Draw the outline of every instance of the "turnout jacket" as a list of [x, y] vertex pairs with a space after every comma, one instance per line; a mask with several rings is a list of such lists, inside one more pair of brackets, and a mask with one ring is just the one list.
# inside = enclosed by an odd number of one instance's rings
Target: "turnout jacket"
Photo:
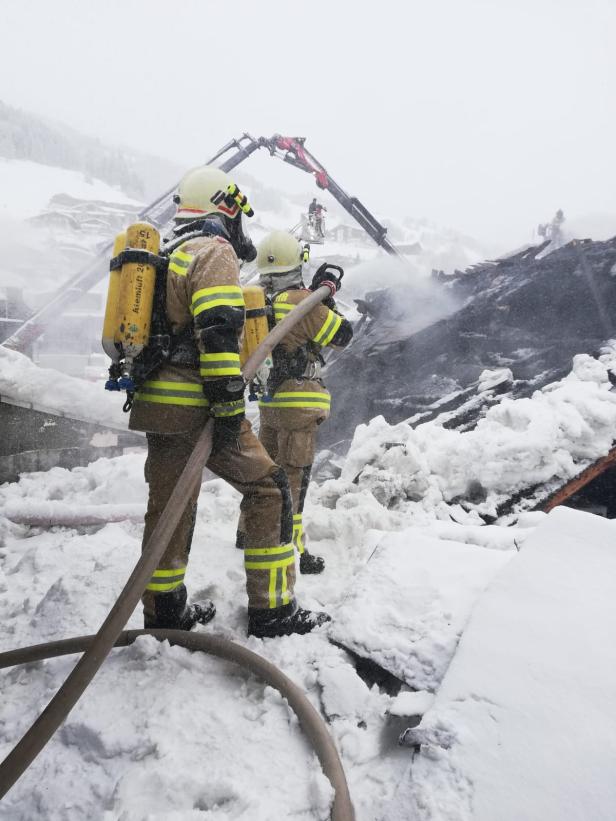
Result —
[[[286, 336], [274, 351], [274, 377], [280, 362], [289, 362], [301, 352], [306, 365], [302, 373], [290, 375], [281, 381], [277, 379], [259, 403], [261, 409], [299, 408], [316, 411], [323, 420], [330, 414], [331, 395], [317, 373], [320, 360], [320, 351], [328, 346], [345, 347], [352, 337], [352, 329], [349, 322], [340, 314], [321, 303], [313, 308]], [[272, 300], [274, 322], [279, 322], [297, 305], [311, 295], [311, 291], [304, 289], [289, 289], [275, 295]]]
[[150, 376], [135, 394], [128, 428], [156, 433], [182, 433], [203, 425], [208, 415], [208, 402], [202, 391], [203, 380], [231, 376], [240, 376], [239, 339], [244, 323], [244, 302], [239, 281], [239, 264], [231, 245], [221, 237], [197, 237], [182, 244], [170, 255], [166, 286], [166, 316], [175, 335], [193, 327], [197, 355], [193, 366], [187, 367], [166, 363]]

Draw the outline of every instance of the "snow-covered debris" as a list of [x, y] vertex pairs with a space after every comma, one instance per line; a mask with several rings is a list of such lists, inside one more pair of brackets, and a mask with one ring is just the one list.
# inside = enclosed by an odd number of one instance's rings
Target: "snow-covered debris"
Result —
[[473, 430], [462, 432], [445, 429], [434, 421], [413, 428], [405, 423], [390, 425], [380, 416], [357, 428], [339, 480], [326, 481], [320, 492], [331, 495], [369, 490], [383, 506], [419, 517], [423, 514], [450, 519], [450, 504], [461, 497], [481, 515], [495, 516], [499, 505], [516, 493], [536, 485], [571, 478], [589, 463], [610, 450], [616, 428], [616, 393], [610, 390], [606, 369], [609, 364], [586, 355], [575, 356], [572, 372], [559, 382], [550, 384], [530, 397], [514, 400], [506, 398], [490, 409]]
[[401, 692], [395, 699], [389, 710], [389, 714], [404, 717], [408, 717], [421, 716], [430, 709], [434, 701], [434, 694], [427, 691], [420, 690], [415, 692], [411, 691]]
[[472, 547], [419, 535], [414, 528], [384, 538], [367, 564], [356, 576], [351, 592], [336, 616], [331, 632], [333, 639], [362, 657], [370, 659], [415, 689], [436, 690], [449, 664], [472, 607], [482, 591], [514, 553]]
[[122, 413], [122, 403], [117, 395], [105, 391], [103, 382], [93, 383], [61, 373], [51, 369], [37, 367], [27, 356], [0, 346], [0, 396], [8, 401], [27, 403], [35, 408], [77, 419], [98, 423], [123, 430], [127, 429], [127, 414]]
[[498, 386], [513, 382], [513, 372], [508, 368], [499, 368], [495, 369], [484, 369], [479, 376], [479, 381], [477, 390], [480, 394], [485, 391], [493, 389]]
[[447, 821], [544, 821], [551, 818], [565, 821], [611, 821], [616, 805], [616, 647], [613, 636], [616, 613], [612, 582], [616, 574], [615, 524], [592, 515], [558, 507], [498, 575], [475, 607], [457, 653], [430, 710], [412, 735], [422, 744], [422, 755], [413, 762], [411, 779], [406, 779], [395, 802], [405, 808], [405, 815], [385, 814], [387, 821], [402, 818]]

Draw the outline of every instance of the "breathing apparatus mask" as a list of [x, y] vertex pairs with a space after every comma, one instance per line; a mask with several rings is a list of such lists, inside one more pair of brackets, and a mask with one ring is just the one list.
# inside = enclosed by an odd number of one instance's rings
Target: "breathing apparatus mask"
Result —
[[245, 214], [241, 212], [232, 219], [224, 217], [228, 230], [228, 238], [235, 252], [239, 259], [245, 262], [251, 262], [257, 257], [257, 250], [249, 236]]
[[260, 274], [259, 279], [259, 283], [269, 296], [290, 289], [304, 288], [304, 284], [302, 276], [302, 266], [298, 267], [290, 271], [278, 274], [270, 273]]
[[232, 246], [238, 258], [246, 262], [252, 262], [256, 257], [257, 251], [250, 238], [245, 225], [245, 215], [240, 213], [234, 219], [218, 214], [213, 214], [203, 218], [178, 221], [173, 230], [173, 237], [166, 244], [166, 252], [172, 252], [177, 245], [200, 236], [219, 236], [228, 240]]

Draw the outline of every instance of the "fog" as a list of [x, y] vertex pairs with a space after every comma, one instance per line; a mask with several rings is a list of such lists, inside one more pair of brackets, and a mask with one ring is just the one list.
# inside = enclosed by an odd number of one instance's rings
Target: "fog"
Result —
[[[232, 137], [247, 131], [268, 136], [275, 132], [306, 136], [308, 146], [342, 185], [363, 200], [377, 215], [426, 217], [506, 250], [530, 239], [534, 227], [561, 208], [572, 218], [616, 214], [616, 166], [613, 162], [616, 83], [616, 3], [609, 0], [519, 0], [515, 4], [472, 0], [353, 2], [291, 4], [276, 0], [229, 5], [190, 0], [174, 5], [162, 0], [110, 0], [98, 5], [69, 0], [23, 2], [4, 0], [0, 13], [4, 36], [0, 59], [0, 100], [64, 121], [92, 136], [169, 158], [184, 167], [203, 161]], [[287, 185], [287, 169], [265, 157], [246, 163], [273, 184]]]

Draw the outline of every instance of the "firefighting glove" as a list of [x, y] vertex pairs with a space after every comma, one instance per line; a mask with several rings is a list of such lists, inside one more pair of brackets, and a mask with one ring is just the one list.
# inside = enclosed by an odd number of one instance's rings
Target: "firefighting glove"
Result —
[[214, 453], [225, 447], [237, 445], [242, 422], [245, 418], [244, 383], [243, 378], [236, 376], [215, 379], [205, 380], [203, 384], [203, 391], [210, 404], [210, 412], [214, 419], [213, 447], [212, 452]]
[[[342, 268], [328, 263], [324, 263], [318, 269], [314, 275], [310, 286], [310, 290], [314, 291], [323, 285], [329, 285], [331, 292], [330, 296], [323, 300], [324, 304], [329, 308], [334, 309], [335, 305], [333, 297], [341, 288], [341, 282], [344, 272]], [[338, 270], [338, 274], [335, 273]]]

